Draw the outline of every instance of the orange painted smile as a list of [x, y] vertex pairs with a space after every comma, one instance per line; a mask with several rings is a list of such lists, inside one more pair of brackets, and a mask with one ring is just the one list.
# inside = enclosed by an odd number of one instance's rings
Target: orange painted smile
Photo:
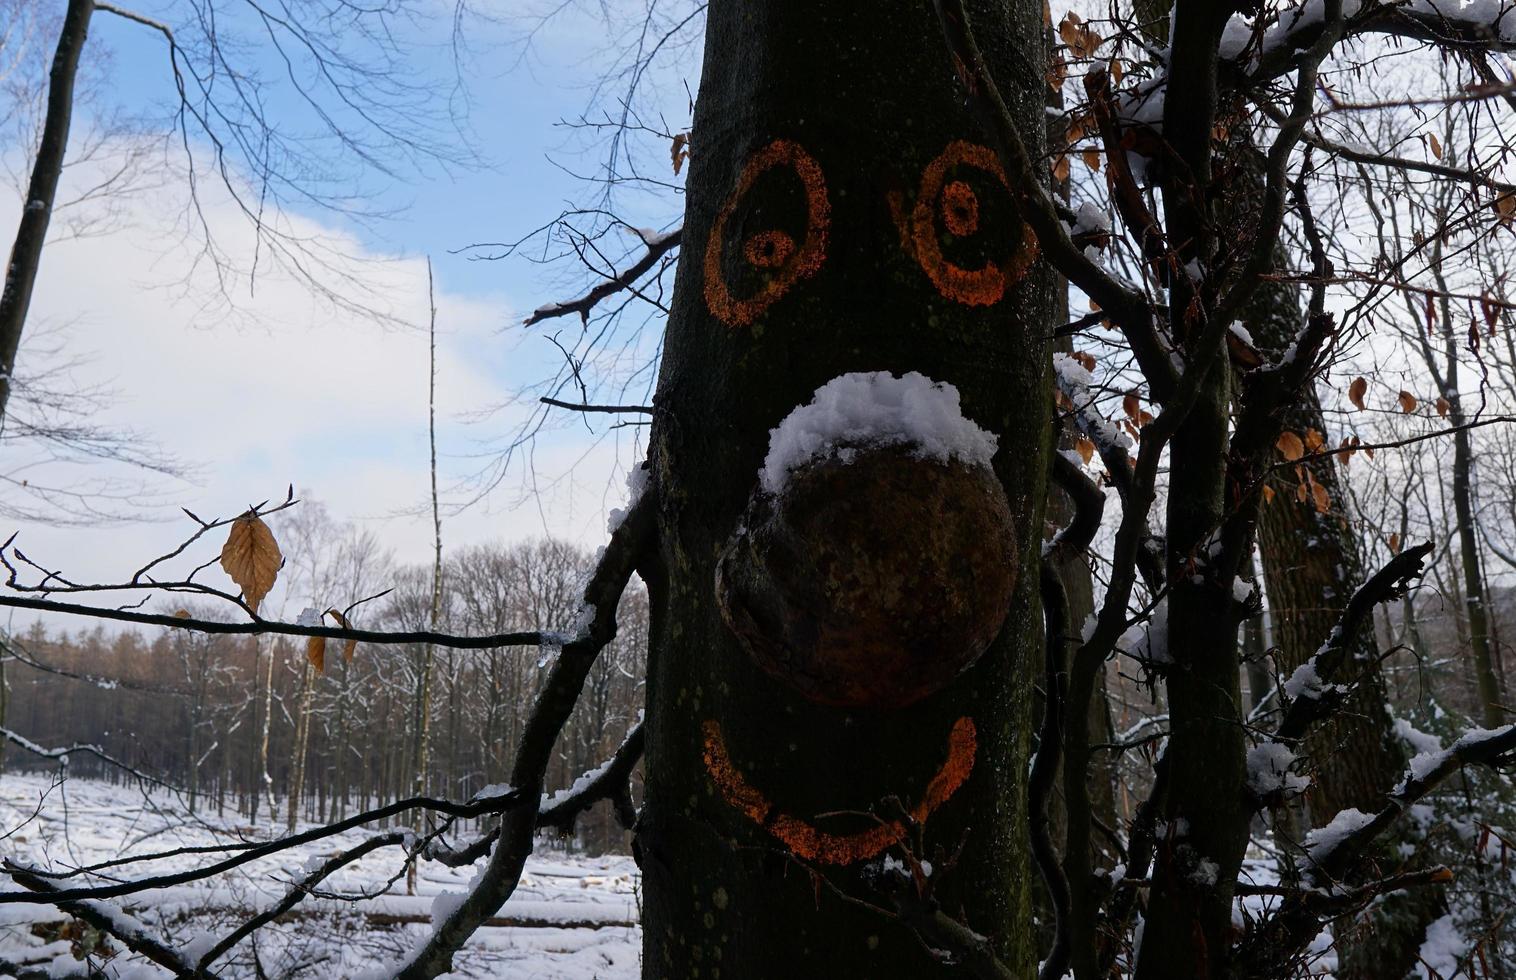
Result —
[[[713, 719], [703, 722], [705, 765], [727, 803], [738, 809], [788, 847], [795, 855], [816, 863], [847, 864], [872, 858], [905, 838], [907, 828], [899, 820], [884, 822], [864, 831], [848, 834], [832, 834], [776, 808], [757, 788], [748, 783], [729, 758], [720, 724]], [[971, 718], [961, 717], [954, 724], [949, 736], [948, 757], [930, 781], [922, 798], [909, 813], [918, 824], [923, 823], [970, 777], [977, 749], [976, 730]]]

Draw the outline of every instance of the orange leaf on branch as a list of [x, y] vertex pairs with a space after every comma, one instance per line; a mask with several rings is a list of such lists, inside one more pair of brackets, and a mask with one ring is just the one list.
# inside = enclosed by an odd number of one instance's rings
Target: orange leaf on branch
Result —
[[1358, 377], [1350, 384], [1348, 394], [1349, 399], [1357, 409], [1362, 410], [1365, 408], [1364, 397], [1367, 390], [1367, 381], [1362, 377]]
[[263, 600], [275, 583], [283, 558], [272, 532], [255, 512], [250, 511], [234, 520], [219, 561], [227, 575], [241, 588], [248, 606], [256, 613]]
[[1300, 459], [1305, 453], [1304, 443], [1296, 433], [1290, 431], [1286, 431], [1281, 433], [1276, 442], [1276, 448], [1286, 460], [1293, 461]]

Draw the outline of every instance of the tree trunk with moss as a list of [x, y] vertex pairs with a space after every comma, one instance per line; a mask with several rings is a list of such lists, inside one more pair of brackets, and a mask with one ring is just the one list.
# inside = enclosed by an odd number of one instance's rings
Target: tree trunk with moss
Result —
[[[1258, 536], [1271, 617], [1273, 652], [1280, 675], [1287, 676], [1314, 655], [1342, 615], [1353, 592], [1367, 579], [1356, 537], [1350, 525], [1345, 490], [1333, 458], [1311, 462], [1277, 483], [1274, 498], [1260, 509]], [[1406, 753], [1394, 729], [1374, 630], [1363, 629], [1350, 644], [1343, 680], [1358, 684], [1339, 712], [1312, 733], [1296, 755], [1309, 758], [1315, 769], [1305, 800], [1305, 829], [1323, 826], [1345, 808], [1376, 812], [1405, 769]], [[1387, 896], [1357, 918], [1347, 917], [1334, 924], [1340, 963], [1335, 974], [1345, 980], [1375, 980], [1404, 977], [1414, 964], [1427, 925], [1444, 910], [1441, 888], [1428, 887]], [[1277, 355], [1295, 342], [1303, 318], [1293, 285], [1269, 282], [1257, 291], [1244, 322], [1255, 342]], [[1328, 431], [1318, 395], [1310, 389], [1301, 392], [1282, 420], [1285, 429], [1303, 437]], [[1387, 874], [1398, 870], [1397, 839], [1389, 838], [1380, 850], [1376, 871]], [[1275, 265], [1288, 265], [1281, 254]]]
[[[704, 73], [696, 109], [682, 254], [655, 408], [650, 457], [659, 492], [659, 557], [644, 570], [652, 597], [645, 802], [635, 839], [644, 885], [644, 975], [651, 977], [925, 977], [965, 975], [927, 950], [905, 919], [931, 931], [919, 894], [928, 887], [943, 911], [980, 933], [1015, 976], [1030, 976], [1035, 960], [1029, 918], [1025, 787], [1032, 680], [1041, 670], [1042, 628], [1037, 586], [1050, 404], [1047, 345], [1053, 289], [979, 122], [968, 113], [930, 5], [911, 2], [758, 4], [718, 0], [709, 7]], [[965, 418], [999, 437], [992, 467], [916, 458], [906, 448], [863, 448], [850, 463], [823, 459], [797, 469], [777, 495], [759, 485], [772, 429], [830, 380], [851, 372], [914, 372], [956, 388]], [[1041, 4], [973, 3], [976, 30], [1026, 132], [1041, 132], [1044, 73]], [[924, 862], [914, 883], [881, 870], [884, 858]]]

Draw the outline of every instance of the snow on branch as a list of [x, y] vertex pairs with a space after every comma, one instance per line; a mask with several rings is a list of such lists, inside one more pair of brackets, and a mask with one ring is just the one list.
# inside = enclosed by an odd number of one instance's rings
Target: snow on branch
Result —
[[11, 869], [10, 874], [18, 883], [35, 892], [45, 901], [80, 920], [112, 936], [132, 951], [163, 967], [179, 978], [194, 978], [200, 976], [189, 958], [154, 936], [147, 926], [132, 916], [104, 902], [91, 900], [70, 900], [59, 898], [62, 893], [56, 886], [37, 874]]
[[1516, 724], [1493, 730], [1474, 729], [1464, 734], [1447, 750], [1416, 755], [1401, 781], [1388, 795], [1388, 804], [1369, 814], [1352, 808], [1340, 812], [1324, 826], [1307, 834], [1303, 888], [1289, 891], [1274, 913], [1256, 926], [1235, 956], [1244, 976], [1269, 976], [1276, 965], [1287, 960], [1316, 936], [1324, 920], [1395, 889], [1447, 881], [1451, 873], [1440, 867], [1383, 879], [1355, 889], [1346, 889], [1338, 883], [1368, 850], [1370, 845], [1410, 808], [1448, 778], [1469, 765], [1498, 765], [1516, 762]]
[[1296, 669], [1283, 685], [1283, 693], [1290, 700], [1273, 740], [1288, 744], [1297, 742], [1306, 735], [1310, 727], [1333, 712], [1350, 688], [1336, 681], [1352, 641], [1371, 621], [1373, 609], [1379, 604], [1400, 597], [1414, 580], [1422, 575], [1425, 561], [1434, 547], [1428, 542], [1404, 550], [1366, 581], [1353, 595], [1327, 640], [1315, 654]]
[[[1343, 37], [1380, 34], [1422, 41], [1446, 48], [1471, 51], [1501, 51], [1516, 47], [1516, 4], [1508, 0], [1344, 0], [1342, 5], [1346, 20]], [[1322, 34], [1325, 23], [1326, 0], [1305, 0], [1278, 12], [1272, 23], [1260, 23], [1241, 14], [1233, 15], [1221, 39], [1220, 56], [1253, 81], [1263, 81], [1294, 70], [1301, 52], [1310, 49]]]
[[76, 743], [67, 747], [45, 748], [8, 728], [0, 727], [0, 738], [38, 757], [59, 762], [63, 766], [67, 768], [71, 754], [87, 754], [140, 780], [180, 792], [179, 788], [159, 778], [143, 772], [105, 753], [100, 747], [90, 744]]
[[560, 303], [550, 303], [535, 310], [524, 322], [525, 327], [545, 320], [577, 313], [583, 322], [587, 322], [590, 313], [599, 302], [607, 297], [631, 288], [668, 252], [681, 243], [683, 226], [659, 234], [642, 228], [636, 230], [646, 246], [646, 252], [634, 263], [622, 272], [610, 276], [578, 298]]
[[[641, 721], [631, 728], [614, 754], [597, 768], [581, 775], [570, 788], [542, 798], [537, 821], [538, 829], [553, 828], [564, 834], [569, 832], [577, 818], [600, 800], [611, 800], [618, 822], [629, 830], [637, 817], [630, 796], [629, 778], [641, 757], [645, 736]], [[439, 842], [432, 842], [423, 852], [424, 857], [452, 867], [467, 865], [488, 854], [499, 837], [500, 828], [496, 827], [463, 847], [453, 848]]]

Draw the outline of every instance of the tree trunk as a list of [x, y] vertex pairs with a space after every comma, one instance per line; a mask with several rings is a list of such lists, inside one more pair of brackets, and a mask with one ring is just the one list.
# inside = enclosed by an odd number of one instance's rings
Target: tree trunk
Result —
[[0, 419], [4, 416], [12, 389], [15, 362], [28, 312], [67, 151], [77, 73], [94, 7], [94, 0], [69, 0], [50, 70], [47, 106], [40, 140], [0, 296]]
[[1438, 241], [1433, 244], [1432, 274], [1443, 295], [1439, 300], [1443, 348], [1441, 372], [1428, 342], [1420, 338], [1422, 352], [1448, 404], [1448, 421], [1453, 430], [1454, 451], [1452, 488], [1458, 531], [1464, 606], [1473, 656], [1481, 722], [1485, 728], [1498, 728], [1506, 722], [1500, 685], [1494, 669], [1495, 654], [1492, 649], [1489, 611], [1486, 606], [1472, 496], [1472, 473], [1474, 462], [1470, 433], [1463, 427], [1468, 421], [1460, 393], [1459, 336], [1452, 326], [1451, 306], [1446, 295], [1448, 288], [1442, 270], [1443, 254], [1442, 243]]
[[306, 660], [303, 667], [300, 698], [287, 796], [286, 828], [293, 834], [299, 817], [299, 808], [303, 797], [306, 779], [307, 757], [314, 693], [317, 676], [312, 661]]
[[[1233, 896], [1252, 814], [1244, 790], [1246, 767], [1237, 636], [1240, 619], [1231, 602], [1232, 586], [1250, 547], [1251, 533], [1224, 538], [1217, 535], [1239, 499], [1231, 479], [1230, 413], [1233, 391], [1224, 351], [1214, 347], [1206, 317], [1191, 318], [1190, 311], [1202, 311], [1207, 299], [1187, 275], [1171, 276], [1169, 328], [1188, 358], [1187, 376], [1209, 357], [1215, 365], [1196, 381], [1196, 393], [1171, 442], [1166, 527], [1167, 634], [1171, 664], [1164, 669], [1170, 716], [1170, 738], [1164, 755], [1170, 779], [1160, 813], [1166, 825], [1153, 861], [1151, 886], [1135, 973], [1138, 980], [1166, 980], [1171, 977], [1219, 978], [1226, 975], [1233, 930]], [[1212, 183], [1214, 128], [1217, 112], [1217, 50], [1231, 7], [1194, 2], [1171, 23], [1172, 68], [1164, 109], [1163, 134], [1187, 172], [1164, 187], [1164, 230], [1180, 263], [1213, 264], [1217, 258], [1216, 223], [1222, 212], [1221, 193]]]
[[[755, 4], [716, 0], [709, 8], [704, 71], [695, 118], [684, 242], [658, 393], [651, 451], [659, 492], [660, 561], [645, 571], [652, 599], [646, 798], [635, 842], [644, 874], [644, 976], [867, 976], [873, 978], [959, 976], [962, 971], [929, 955], [904, 924], [842, 897], [888, 906], [877, 871], [883, 856], [905, 857], [893, 816], [935, 800], [920, 829], [940, 907], [988, 938], [1014, 975], [1030, 975], [1034, 954], [1028, 914], [1025, 779], [1032, 678], [1040, 671], [1042, 638], [1036, 574], [1048, 434], [1048, 337], [1052, 281], [1034, 255], [984, 131], [967, 112], [930, 5], [899, 0], [876, 3]], [[968, 670], [906, 707], [823, 705], [761, 669], [746, 649], [777, 638], [772, 624], [740, 640], [725, 623], [714, 586], [719, 558], [740, 529], [762, 530], [743, 516], [776, 424], [843, 372], [915, 371], [958, 388], [965, 416], [1000, 436], [994, 463], [1017, 542], [995, 558], [1018, 572], [1008, 604], [991, 610], [999, 635]], [[955, 549], [943, 520], [971, 491], [966, 468], [940, 467], [942, 497], [924, 501], [902, 493], [898, 479], [927, 465], [876, 451], [847, 466], [820, 467], [839, 520], [804, 540], [797, 560], [840, 562], [802, 581], [805, 590], [848, 589], [878, 554], [914, 555], [925, 568]], [[1044, 78], [1041, 4], [971, 3], [974, 26], [1025, 133], [1042, 132]], [[891, 510], [897, 519], [855, 534], [845, 520], [854, 509]], [[806, 629], [804, 612], [784, 628]]]

